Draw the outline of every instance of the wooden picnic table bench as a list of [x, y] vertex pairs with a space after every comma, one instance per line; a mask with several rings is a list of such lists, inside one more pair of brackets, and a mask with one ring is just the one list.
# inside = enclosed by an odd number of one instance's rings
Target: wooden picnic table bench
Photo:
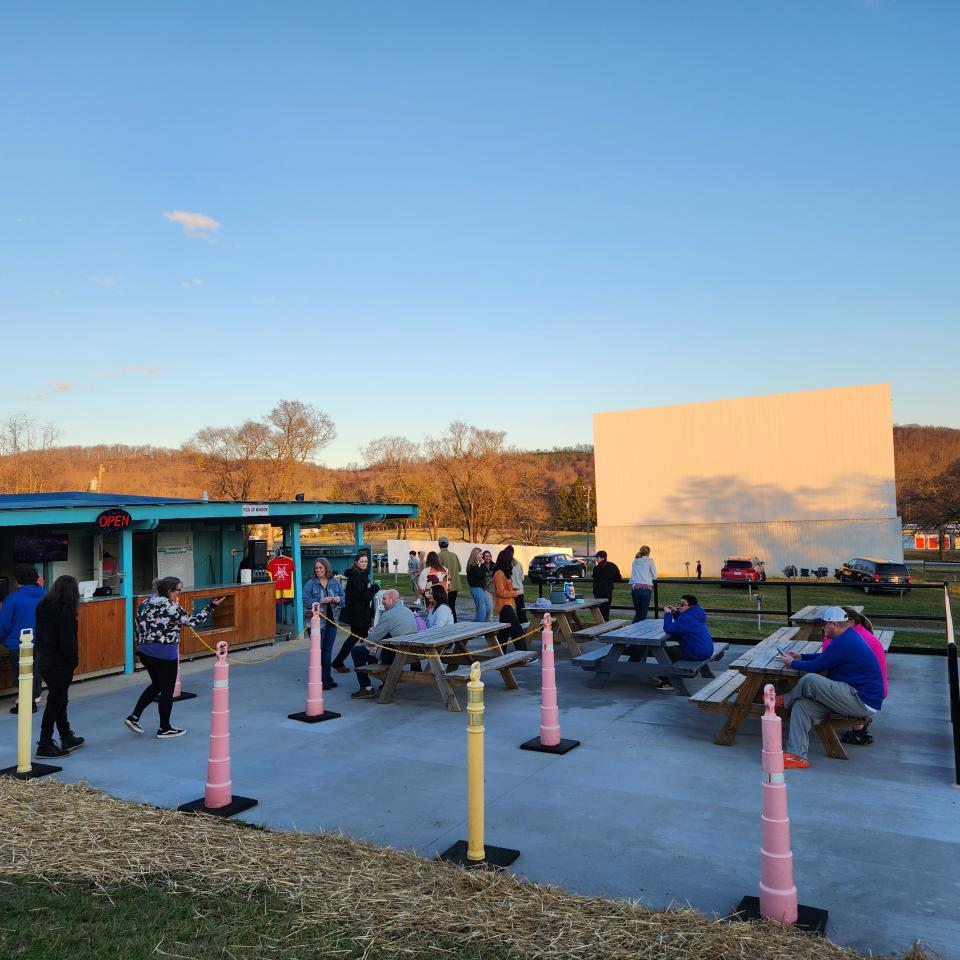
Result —
[[603, 634], [604, 644], [594, 650], [581, 654], [573, 659], [572, 663], [596, 674], [596, 685], [602, 687], [613, 674], [643, 677], [663, 676], [670, 680], [678, 696], [690, 696], [685, 681], [698, 675], [709, 678], [715, 677], [708, 663], [723, 655], [729, 644], [715, 644], [713, 656], [703, 661], [672, 661], [665, 647], [674, 640], [665, 632], [661, 620], [648, 620], [630, 624]]
[[[793, 613], [790, 618], [793, 625], [799, 627], [798, 639], [803, 640], [822, 639], [823, 627], [823, 613], [826, 608], [826, 605], [808, 605]], [[863, 613], [863, 605], [846, 605], [859, 613]]]
[[525, 612], [534, 628], [540, 627], [545, 614], [549, 612], [551, 616], [555, 638], [565, 644], [572, 657], [580, 656], [581, 650], [575, 638], [575, 632], [584, 629], [585, 625], [580, 621], [580, 612], [589, 612], [595, 625], [605, 623], [600, 607], [609, 601], [600, 597], [568, 601], [560, 604], [553, 603], [540, 606], [530, 604], [525, 606]]
[[[822, 645], [820, 640], [800, 639], [801, 627], [783, 627], [734, 660], [727, 671], [703, 687], [688, 699], [704, 710], [725, 714], [727, 719], [714, 741], [720, 745], [731, 745], [746, 717], [761, 717], [763, 713], [762, 692], [765, 685], [772, 681], [780, 694], [786, 692], [796, 684], [802, 675], [801, 671], [785, 668], [781, 652], [818, 653]], [[832, 714], [815, 728], [829, 756], [836, 759], [846, 759], [847, 755], [835, 731], [862, 724], [863, 719]], [[888, 629], [884, 638], [888, 647], [894, 632]], [[790, 716], [787, 709], [783, 715]]]
[[[495, 670], [499, 672], [507, 689], [518, 689], [511, 669], [537, 660], [537, 654], [530, 651], [504, 651], [499, 635], [509, 624], [497, 622], [462, 621], [445, 627], [434, 627], [412, 634], [385, 640], [382, 645], [396, 652], [392, 664], [372, 664], [363, 668], [369, 675], [385, 679], [378, 698], [378, 703], [391, 703], [399, 683], [436, 684], [447, 711], [458, 712], [461, 708], [452, 685], [464, 685], [469, 679], [469, 665], [476, 661], [481, 663], [481, 672]], [[467, 646], [468, 640], [484, 639], [484, 649], [470, 651]], [[420, 671], [404, 670], [404, 666], [425, 661], [429, 669]]]
[[574, 632], [574, 637], [579, 641], [587, 641], [596, 639], [606, 633], [629, 625], [630, 621], [616, 619], [592, 624], [581, 628]]

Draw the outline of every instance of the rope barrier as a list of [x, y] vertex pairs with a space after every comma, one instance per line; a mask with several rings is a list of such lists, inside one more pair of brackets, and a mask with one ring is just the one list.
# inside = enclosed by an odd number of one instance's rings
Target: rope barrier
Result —
[[[254, 661], [248, 661], [236, 659], [232, 656], [228, 656], [228, 662], [240, 665], [258, 665], [271, 662], [276, 659], [299, 648], [299, 641], [305, 638], [309, 632], [309, 627], [305, 627], [303, 631], [283, 649], [272, 656]], [[216, 648], [210, 646], [196, 630], [189, 624], [184, 625], [203, 646], [213, 654], [218, 654]]]
[[[431, 655], [443, 659], [458, 659], [490, 651], [502, 652], [503, 643], [512, 643], [540, 634], [540, 627], [533, 627], [515, 639], [497, 641], [485, 647], [470, 650], [466, 652], [439, 653]], [[328, 617], [321, 612], [319, 615], [322, 620], [334, 625], [342, 632], [369, 647], [392, 652], [396, 654], [410, 654], [410, 648], [400, 648], [370, 640], [347, 629], [339, 622]], [[300, 641], [309, 635], [309, 627], [305, 627], [303, 631], [284, 649], [273, 656], [254, 661], [239, 660], [230, 655], [228, 661], [240, 665], [258, 665], [268, 663], [296, 649]], [[217, 650], [206, 642], [198, 631], [190, 625], [184, 625], [201, 644], [212, 653], [216, 654]]]
[[[540, 627], [535, 627], [522, 634], [515, 639], [505, 639], [482, 648], [471, 649], [465, 653], [460, 652], [431, 654], [441, 659], [454, 658], [461, 659], [465, 656], [472, 656], [476, 654], [495, 650], [500, 652], [504, 643], [512, 643], [540, 633]], [[335, 625], [348, 636], [353, 638], [365, 644], [369, 647], [390, 651], [396, 654], [410, 654], [410, 648], [398, 648], [370, 640], [345, 629], [339, 622], [327, 617], [321, 612], [320, 617], [327, 622]], [[416, 636], [419, 634], [412, 634], [409, 636]]]

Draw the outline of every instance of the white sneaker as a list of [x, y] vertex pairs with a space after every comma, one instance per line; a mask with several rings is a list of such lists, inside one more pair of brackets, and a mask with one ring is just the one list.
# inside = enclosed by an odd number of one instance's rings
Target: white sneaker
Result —
[[157, 739], [170, 739], [182, 736], [188, 731], [184, 729], [172, 727], [166, 730], [158, 730], [156, 736]]

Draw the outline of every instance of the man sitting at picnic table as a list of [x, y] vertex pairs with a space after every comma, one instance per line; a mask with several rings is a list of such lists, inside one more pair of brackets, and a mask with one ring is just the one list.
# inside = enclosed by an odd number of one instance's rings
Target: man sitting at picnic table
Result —
[[[678, 639], [679, 645], [664, 648], [673, 663], [683, 660], [706, 661], [713, 657], [714, 649], [712, 637], [706, 625], [706, 612], [699, 606], [697, 597], [691, 594], [686, 594], [681, 596], [678, 606], [667, 606], [664, 613], [663, 628], [667, 634]], [[664, 692], [674, 692], [674, 687], [666, 677], [657, 677], [656, 682], [656, 690]]]
[[788, 694], [777, 698], [777, 705], [791, 709], [787, 747], [784, 757], [784, 766], [788, 768], [806, 768], [810, 729], [834, 713], [849, 717], [867, 719], [881, 709], [883, 698], [883, 678], [876, 656], [864, 639], [853, 629], [846, 612], [841, 607], [829, 606], [823, 612], [824, 634], [830, 641], [828, 648], [817, 654], [805, 654], [798, 656], [790, 651], [783, 655], [784, 664], [805, 674]]
[[[369, 674], [360, 667], [378, 663], [388, 665], [393, 662], [395, 655], [394, 650], [382, 649], [378, 658], [375, 653], [376, 647], [371, 646], [391, 637], [398, 637], [417, 633], [417, 624], [413, 612], [400, 602], [400, 593], [394, 589], [388, 589], [382, 593], [383, 612], [378, 622], [370, 631], [366, 641], [370, 646], [359, 643], [352, 648], [351, 655], [357, 674], [359, 689], [350, 695], [352, 699], [373, 699], [379, 694], [374, 690]], [[410, 669], [419, 670], [421, 665], [415, 662]]]

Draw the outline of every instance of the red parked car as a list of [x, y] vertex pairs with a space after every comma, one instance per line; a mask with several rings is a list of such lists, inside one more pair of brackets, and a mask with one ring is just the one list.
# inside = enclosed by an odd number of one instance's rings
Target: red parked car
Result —
[[720, 575], [721, 581], [729, 583], [759, 583], [766, 581], [766, 576], [763, 563], [756, 558], [742, 557], [730, 557], [725, 562]]

